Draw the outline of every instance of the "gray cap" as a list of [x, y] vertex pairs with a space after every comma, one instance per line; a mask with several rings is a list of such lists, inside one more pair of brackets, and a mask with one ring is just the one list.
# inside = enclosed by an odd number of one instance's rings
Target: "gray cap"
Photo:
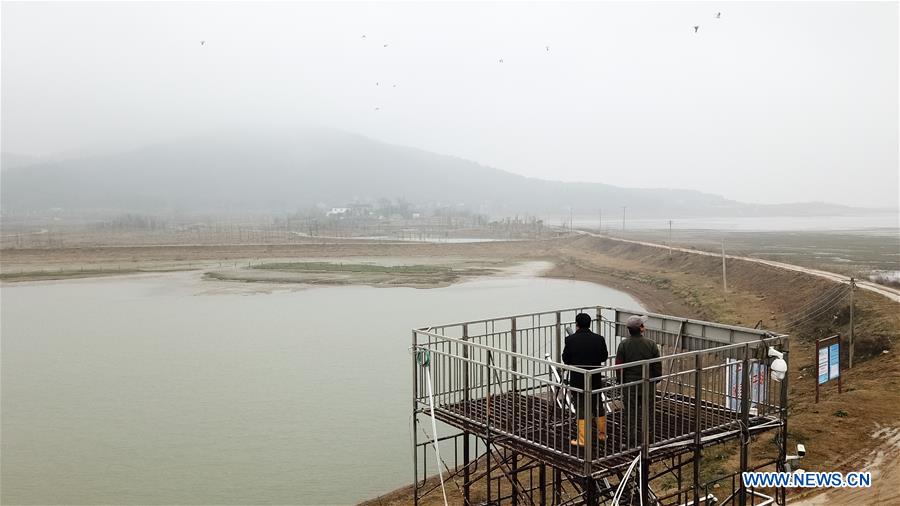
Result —
[[648, 318], [645, 316], [634, 315], [629, 317], [626, 321], [626, 326], [630, 329], [638, 330], [643, 324], [645, 324]]

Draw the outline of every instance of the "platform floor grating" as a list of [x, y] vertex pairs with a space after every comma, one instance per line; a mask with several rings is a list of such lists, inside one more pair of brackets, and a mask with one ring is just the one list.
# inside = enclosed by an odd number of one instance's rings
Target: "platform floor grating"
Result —
[[[505, 393], [491, 396], [490, 422], [492, 442], [577, 475], [583, 475], [584, 449], [570, 444], [577, 432], [577, 423], [574, 415], [568, 415], [552, 400], [544, 397], [519, 393]], [[627, 439], [627, 429], [633, 422], [624, 418], [622, 410], [615, 409], [607, 414], [607, 441], [603, 442], [590, 438], [593, 443], [593, 472], [596, 478], [623, 472], [640, 451], [640, 443]], [[693, 398], [679, 395], [663, 395], [657, 391], [655, 406], [655, 427], [652, 445], [666, 441], [692, 439], [695, 424]], [[486, 437], [484, 422], [487, 418], [487, 399], [481, 398], [436, 406], [436, 417], [442, 421], [460, 429]], [[739, 434], [731, 432], [738, 427], [734, 421], [738, 415], [734, 411], [704, 402], [701, 414], [700, 425], [703, 436], [721, 436], [707, 441], [710, 445], [729, 439], [737, 439]], [[651, 461], [660, 461], [694, 449], [691, 445], [652, 450]], [[516, 439], [497, 431], [510, 432], [512, 427], [518, 427]], [[751, 417], [751, 426], [766, 421], [764, 417]]]

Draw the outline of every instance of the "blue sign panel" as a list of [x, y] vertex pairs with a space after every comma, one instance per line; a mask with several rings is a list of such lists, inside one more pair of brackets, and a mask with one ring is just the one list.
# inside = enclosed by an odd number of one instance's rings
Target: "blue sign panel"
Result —
[[839, 375], [839, 359], [840, 357], [839, 344], [836, 343], [829, 346], [829, 379], [836, 379]]

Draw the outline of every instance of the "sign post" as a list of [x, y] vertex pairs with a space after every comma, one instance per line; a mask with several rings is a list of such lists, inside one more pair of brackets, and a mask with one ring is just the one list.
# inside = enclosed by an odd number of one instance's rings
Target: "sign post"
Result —
[[841, 377], [840, 372], [840, 334], [816, 340], [816, 359], [817, 367], [816, 390], [816, 396], [815, 403], [819, 402], [820, 385], [832, 380], [837, 379], [838, 385], [838, 392], [842, 393]]

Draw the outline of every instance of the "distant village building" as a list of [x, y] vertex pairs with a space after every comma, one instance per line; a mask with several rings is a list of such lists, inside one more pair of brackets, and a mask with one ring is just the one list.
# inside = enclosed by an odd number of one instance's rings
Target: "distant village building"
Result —
[[345, 207], [332, 207], [331, 210], [326, 213], [326, 216], [341, 215], [348, 213], [350, 209]]
[[354, 216], [361, 217], [369, 216], [373, 214], [373, 206], [370, 204], [364, 204], [354, 203], [349, 205], [348, 209], [350, 214]]

